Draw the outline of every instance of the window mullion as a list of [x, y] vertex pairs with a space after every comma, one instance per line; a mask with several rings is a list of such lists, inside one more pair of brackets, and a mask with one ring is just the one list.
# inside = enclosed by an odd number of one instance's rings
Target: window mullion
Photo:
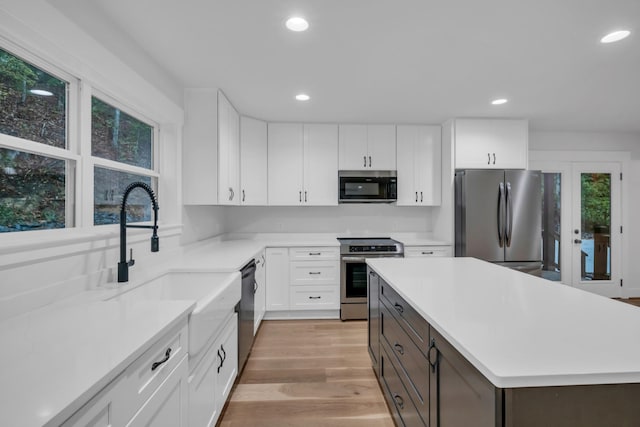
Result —
[[78, 172], [80, 174], [76, 188], [78, 220], [77, 225], [84, 228], [93, 227], [93, 198], [94, 200], [93, 188], [94, 164], [90, 161], [91, 155], [91, 99], [92, 87], [85, 80], [80, 83], [78, 112], [79, 118], [79, 136], [78, 147], [82, 160]]

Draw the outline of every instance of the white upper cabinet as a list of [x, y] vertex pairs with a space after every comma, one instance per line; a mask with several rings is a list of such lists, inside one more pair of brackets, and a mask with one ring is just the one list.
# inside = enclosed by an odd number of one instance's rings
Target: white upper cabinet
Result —
[[399, 126], [397, 128], [397, 163], [398, 193], [397, 206], [429, 206], [440, 205], [441, 201], [441, 126], [405, 125]]
[[216, 166], [218, 164], [217, 131], [218, 106], [216, 89], [185, 89], [185, 116], [182, 159], [183, 163], [182, 171], [183, 177], [183, 201], [185, 205], [213, 205], [218, 203], [217, 188], [218, 176]]
[[396, 170], [396, 129], [395, 125], [339, 125], [339, 170]]
[[223, 205], [239, 205], [241, 196], [239, 186], [240, 178], [240, 142], [239, 138], [240, 130], [240, 118], [238, 113], [221, 91], [218, 94], [218, 204]]
[[455, 169], [526, 169], [528, 161], [528, 120], [499, 119], [455, 119]]
[[314, 124], [310, 125], [283, 123], [268, 123], [268, 205], [336, 205], [338, 198], [337, 167], [338, 144], [337, 139], [337, 125]]
[[338, 126], [330, 124], [310, 124], [304, 126], [304, 186], [303, 203], [306, 205], [325, 206], [338, 204]]
[[240, 119], [240, 188], [239, 201], [241, 205], [267, 205], [267, 123], [263, 121], [243, 116]]
[[268, 205], [297, 205], [302, 204], [303, 171], [303, 124], [268, 123]]

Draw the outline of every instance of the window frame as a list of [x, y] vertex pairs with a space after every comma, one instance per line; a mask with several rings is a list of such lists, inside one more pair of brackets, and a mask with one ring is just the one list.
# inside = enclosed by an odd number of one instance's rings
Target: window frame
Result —
[[[66, 161], [65, 178], [65, 201], [70, 200], [70, 203], [65, 203], [65, 229], [73, 229], [79, 227], [80, 210], [79, 195], [79, 178], [77, 174], [82, 160], [79, 150], [79, 135], [77, 131], [80, 121], [79, 113], [80, 87], [80, 82], [78, 78], [12, 42], [0, 36], [0, 48], [23, 61], [67, 83], [66, 98], [66, 123], [65, 148], [59, 148], [23, 138], [0, 133], [0, 147]], [[45, 230], [32, 230], [36, 232]], [[6, 234], [17, 234], [14, 232]]]
[[[139, 111], [145, 110], [119, 99], [86, 79], [77, 77], [11, 41], [0, 35], [0, 48], [22, 60], [67, 83], [66, 110], [66, 148], [60, 148], [18, 137], [0, 133], [0, 147], [66, 161], [65, 186], [65, 200], [70, 200], [65, 209], [65, 228], [57, 231], [64, 233], [72, 233], [76, 230], [101, 228], [105, 229], [116, 228], [117, 224], [94, 225], [94, 171], [96, 167], [143, 176], [151, 178], [153, 189], [157, 197], [161, 178], [160, 167], [161, 161], [160, 138], [161, 129], [159, 123]], [[93, 156], [91, 150], [91, 106], [93, 96], [153, 128], [152, 159], [152, 168], [150, 169]], [[19, 235], [25, 236], [23, 232], [0, 233], [3, 239], [14, 240]], [[31, 230], [29, 234], [47, 232], [53, 230]]]
[[[83, 195], [87, 199], [85, 215], [87, 226], [98, 227], [113, 227], [117, 224], [94, 224], [95, 205], [94, 200], [94, 172], [96, 167], [144, 176], [151, 178], [152, 188], [160, 205], [158, 188], [160, 179], [159, 165], [160, 154], [159, 143], [160, 127], [157, 122], [140, 113], [125, 103], [119, 101], [105, 91], [93, 86], [88, 91], [88, 98], [83, 106], [87, 109], [88, 127], [88, 136], [82, 139], [85, 143], [82, 148], [82, 152], [86, 153], [88, 168], [82, 178], [86, 183]], [[102, 101], [153, 128], [152, 159], [152, 168], [149, 169], [95, 156], [92, 155], [91, 126], [92, 121], [91, 110], [93, 96]]]

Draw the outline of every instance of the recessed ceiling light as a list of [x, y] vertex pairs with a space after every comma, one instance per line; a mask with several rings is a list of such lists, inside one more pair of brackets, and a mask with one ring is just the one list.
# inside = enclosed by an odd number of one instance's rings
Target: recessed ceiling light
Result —
[[304, 18], [300, 17], [290, 17], [286, 22], [286, 26], [289, 30], [297, 32], [308, 30], [309, 24]]
[[499, 98], [501, 99], [496, 99], [491, 102], [492, 105], [500, 105], [504, 104], [508, 102], [508, 100], [504, 98]]
[[618, 30], [620, 31], [615, 31], [608, 34], [601, 38], [600, 42], [603, 43], [611, 43], [619, 41], [629, 36], [630, 35], [630, 31], [626, 30]]
[[299, 94], [295, 96], [295, 99], [299, 101], [308, 101], [310, 98], [310, 96], [306, 94]]
[[35, 95], [44, 96], [53, 96], [53, 93], [49, 91], [41, 89], [31, 89], [29, 92]]

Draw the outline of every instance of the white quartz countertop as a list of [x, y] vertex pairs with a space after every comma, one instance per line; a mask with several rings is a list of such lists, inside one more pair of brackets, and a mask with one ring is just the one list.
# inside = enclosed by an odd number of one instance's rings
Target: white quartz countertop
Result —
[[367, 260], [368, 264], [489, 380], [496, 386], [504, 388], [597, 384], [640, 383], [640, 308], [560, 284], [528, 275], [472, 258], [384, 258]]
[[0, 334], [4, 347], [0, 354], [0, 424], [4, 426], [21, 427], [34, 426], [58, 426], [112, 380], [164, 333], [188, 315], [196, 303], [184, 301], [155, 301], [130, 305], [113, 302], [99, 302], [40, 310], [3, 321], [0, 325]]
[[[35, 311], [5, 319], [0, 322], [0, 339], [6, 347], [0, 354], [0, 385], [0, 424], [10, 426], [27, 426], [58, 425], [71, 415], [119, 374], [153, 342], [194, 309], [196, 303], [188, 301], [141, 301], [132, 305], [106, 300], [170, 271], [211, 272], [236, 272], [267, 247], [339, 247], [338, 237], [354, 237], [332, 233], [289, 234], [285, 233], [249, 234], [226, 235], [224, 239], [212, 239], [190, 245], [178, 251], [170, 260], [164, 259], [160, 266], [137, 264], [130, 272], [130, 281], [127, 285], [107, 286], [77, 294]], [[441, 244], [420, 233], [381, 233], [386, 236], [423, 245]]]

